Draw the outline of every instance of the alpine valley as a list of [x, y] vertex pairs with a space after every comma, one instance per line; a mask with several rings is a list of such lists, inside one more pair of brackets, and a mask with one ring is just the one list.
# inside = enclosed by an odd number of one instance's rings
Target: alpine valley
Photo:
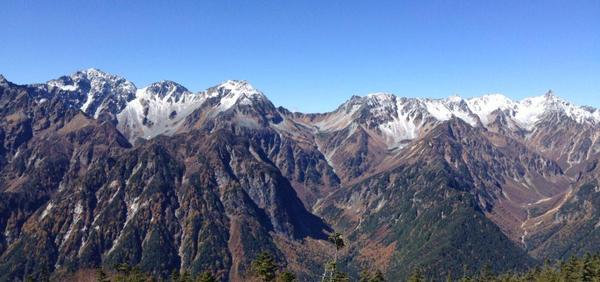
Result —
[[57, 278], [82, 270], [125, 263], [160, 277], [167, 277], [175, 270], [195, 275], [208, 270], [224, 281], [246, 281], [253, 259], [263, 250], [272, 253], [278, 263], [295, 272], [300, 281], [318, 281], [334, 246], [327, 242], [328, 234], [339, 231], [347, 242], [338, 259], [353, 278], [365, 267], [378, 267], [390, 282], [404, 279], [419, 266], [430, 279], [443, 280], [449, 273], [458, 278], [465, 271], [488, 265], [495, 271], [517, 270], [535, 266], [548, 259], [560, 259], [600, 250], [600, 110], [577, 106], [551, 93], [518, 101], [497, 94], [468, 99], [455, 96], [444, 99], [405, 98], [384, 93], [355, 96], [331, 112], [316, 114], [296, 113], [273, 105], [264, 94], [245, 81], [230, 80], [196, 94], [173, 81], [160, 81], [140, 89], [124, 78], [90, 68], [41, 84], [17, 85], [0, 76], [0, 281], [14, 281], [49, 273]]

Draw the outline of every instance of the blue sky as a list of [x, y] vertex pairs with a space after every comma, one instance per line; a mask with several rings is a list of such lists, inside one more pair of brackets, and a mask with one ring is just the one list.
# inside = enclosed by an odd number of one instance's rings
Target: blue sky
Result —
[[331, 110], [354, 94], [360, 95], [381, 91], [412, 97], [444, 97], [454, 94], [468, 97], [491, 93], [502, 93], [515, 99], [542, 94], [549, 89], [576, 103], [600, 107], [600, 1], [322, 1], [91, 1], [60, 1], [6, 0], [0, 10], [0, 72], [10, 80], [19, 83], [41, 82], [85, 68], [94, 67], [126, 77], [140, 87], [162, 79], [174, 80], [194, 91], [202, 90], [227, 79], [246, 79], [263, 92], [276, 104], [298, 111], [317, 112]]

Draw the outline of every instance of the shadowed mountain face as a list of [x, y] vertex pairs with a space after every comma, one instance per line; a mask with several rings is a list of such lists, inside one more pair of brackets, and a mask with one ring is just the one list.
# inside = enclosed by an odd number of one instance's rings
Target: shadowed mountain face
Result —
[[194, 274], [209, 270], [223, 280], [243, 281], [249, 274], [250, 261], [261, 251], [271, 251], [280, 263], [297, 272], [301, 279], [314, 280], [322, 270], [324, 238], [334, 230], [344, 233], [348, 246], [343, 258], [352, 274], [367, 266], [377, 266], [392, 280], [403, 279], [414, 267], [422, 267], [432, 277], [461, 274], [465, 263], [475, 268], [489, 263], [495, 270], [520, 269], [542, 261], [598, 250], [599, 203], [600, 111], [576, 106], [550, 93], [516, 102], [498, 94], [478, 98], [414, 99], [379, 93], [351, 99], [332, 112], [321, 114], [293, 113], [273, 105], [264, 94], [245, 81], [229, 81], [195, 94], [173, 81], [161, 81], [140, 89], [125, 79], [92, 68], [42, 84], [20, 86], [0, 78], [0, 274], [1, 280], [18, 280], [47, 273], [59, 276], [83, 268], [113, 265], [124, 262], [157, 275], [168, 276], [174, 269]]

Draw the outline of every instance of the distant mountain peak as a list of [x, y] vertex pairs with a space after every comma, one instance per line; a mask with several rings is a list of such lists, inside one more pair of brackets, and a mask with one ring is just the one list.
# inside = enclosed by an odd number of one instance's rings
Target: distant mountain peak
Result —
[[559, 98], [554, 92], [554, 91], [550, 89], [545, 93], [544, 97], [549, 98]]
[[91, 84], [92, 87], [101, 88], [105, 85], [110, 86], [118, 86], [122, 88], [126, 91], [135, 92], [136, 87], [132, 82], [120, 76], [108, 73], [95, 68], [88, 68], [90, 69], [80, 70], [68, 76], [64, 76], [48, 81], [47, 86], [56, 87], [66, 91], [81, 91], [81, 82], [87, 82], [84, 84]]
[[[368, 99], [369, 98], [384, 99], [389, 98], [395, 96], [394, 94], [387, 92], [375, 92], [373, 93], [367, 94]], [[355, 96], [358, 97], [360, 96]]]
[[161, 98], [169, 97], [170, 96], [178, 100], [180, 96], [185, 93], [189, 93], [189, 90], [183, 86], [173, 81], [167, 80], [163, 80], [161, 81], [155, 82], [144, 88], [149, 94], [154, 95]]
[[88, 68], [90, 69], [80, 70], [68, 76], [64, 76], [48, 81], [46, 84], [50, 90], [57, 89], [68, 93], [69, 101], [73, 106], [77, 107], [90, 116], [97, 118], [103, 113], [108, 113], [114, 116], [124, 108], [126, 104], [134, 98], [137, 87], [131, 82], [120, 76], [107, 73], [95, 68]]
[[108, 73], [101, 70], [97, 68], [87, 68], [89, 69], [81, 70], [78, 72], [84, 73], [88, 75], [99, 76], [107, 76], [112, 75]]
[[185, 87], [178, 83], [174, 81], [170, 80], [161, 80], [150, 84], [150, 86], [156, 85], [159, 86], [176, 87], [178, 87], [185, 88]]
[[482, 100], [500, 102], [504, 103], [508, 102], [512, 102], [512, 99], [509, 98], [505, 95], [501, 93], [490, 93], [478, 97], [474, 97], [467, 100], [471, 100], [476, 99]]
[[220, 90], [228, 93], [226, 94], [230, 94], [236, 96], [243, 96], [250, 97], [258, 95], [263, 96], [265, 95], [259, 91], [246, 80], [227, 80], [216, 87]]
[[91, 81], [96, 80], [109, 81], [120, 82], [124, 82], [133, 86], [133, 83], [127, 80], [123, 77], [115, 74], [108, 73], [96, 68], [89, 68], [84, 70], [80, 70], [69, 76], [74, 79], [83, 78], [87, 79]]
[[463, 101], [464, 99], [458, 95], [454, 94], [450, 96], [447, 99], [447, 101], [455, 103], [459, 103]]
[[538, 96], [539, 99], [545, 101], [543, 102], [547, 105], [568, 105], [572, 104], [570, 102], [555, 94], [552, 90], [548, 90], [543, 96]]
[[215, 99], [215, 98], [219, 100], [219, 104], [218, 111], [223, 111], [227, 110], [235, 105], [249, 105], [259, 101], [269, 101], [262, 92], [258, 90], [247, 81], [243, 80], [228, 80], [214, 87], [210, 88], [207, 92], [207, 98]]

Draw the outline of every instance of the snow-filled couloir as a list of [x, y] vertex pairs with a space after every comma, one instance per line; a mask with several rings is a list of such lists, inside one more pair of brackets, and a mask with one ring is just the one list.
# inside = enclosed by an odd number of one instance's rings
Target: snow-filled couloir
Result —
[[117, 115], [119, 130], [131, 139], [138, 137], [149, 139], [161, 134], [174, 134], [184, 118], [192, 112], [202, 104], [207, 97], [202, 93], [192, 93], [182, 86], [170, 81], [161, 81], [153, 84], [147, 87], [137, 90], [135, 99], [128, 103], [124, 110]]

